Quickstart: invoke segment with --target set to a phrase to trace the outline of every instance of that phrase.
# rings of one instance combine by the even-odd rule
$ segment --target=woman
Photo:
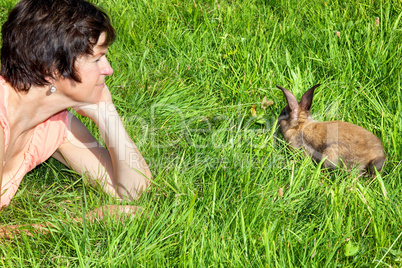
[[[7,206],[15,194],[24,175],[51,156],[74,170],[91,178],[93,182],[101,185],[105,192],[117,197],[135,199],[146,189],[150,182],[151,173],[143,158],[127,133],[113,104],[111,94],[105,83],[105,77],[114,73],[106,57],[108,47],[116,37],[107,15],[90,3],[83,0],[22,0],[12,10],[2,28],[2,34],[0,92],[0,159],[4,164],[0,168],[1,193],[0,206]],[[88,117],[96,123],[108,150],[102,147],[79,120],[65,109],[73,107],[81,115]]]

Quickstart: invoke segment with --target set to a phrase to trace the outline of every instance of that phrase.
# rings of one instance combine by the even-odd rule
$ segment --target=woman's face
[[[93,48],[93,55],[85,55],[78,57],[75,64],[80,78],[81,78],[81,84],[70,79],[61,79],[58,81],[61,85],[60,86],[55,83],[56,88],[61,87],[64,94],[77,103],[89,103],[93,104],[98,102],[101,97],[103,88],[105,87],[105,77],[112,74],[113,70],[110,65],[106,57],[107,49],[99,45],[105,42],[105,33],[102,33],[99,38],[97,45]]]

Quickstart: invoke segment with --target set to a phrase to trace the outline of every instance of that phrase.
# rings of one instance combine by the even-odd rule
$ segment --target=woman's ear
[[[51,76],[45,76],[45,80],[50,84],[53,84],[55,81],[55,79]]]

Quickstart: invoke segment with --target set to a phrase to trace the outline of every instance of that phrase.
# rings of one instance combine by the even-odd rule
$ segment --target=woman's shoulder
[[[72,115],[66,110],[64,110],[60,112],[56,114],[55,114],[48,119],[47,121],[53,122],[57,122],[57,124],[61,124],[64,126],[68,127],[70,119]]]
[[[7,147],[8,143],[9,135],[9,126],[7,114],[7,107],[8,91],[6,87],[6,82],[2,76],[0,76],[0,126],[2,129],[2,133],[4,137],[2,140],[4,140],[5,147]]]
[[[6,108],[7,101],[9,93],[6,84],[6,82],[2,76],[0,76],[0,113],[7,113]]]

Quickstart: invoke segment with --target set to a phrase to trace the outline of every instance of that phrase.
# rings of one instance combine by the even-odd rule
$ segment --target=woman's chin
[[[103,85],[99,85],[95,86],[94,90],[92,91],[92,95],[90,97],[88,101],[88,103],[95,104],[99,103],[102,97],[103,88],[105,87],[105,84],[101,84]]]

